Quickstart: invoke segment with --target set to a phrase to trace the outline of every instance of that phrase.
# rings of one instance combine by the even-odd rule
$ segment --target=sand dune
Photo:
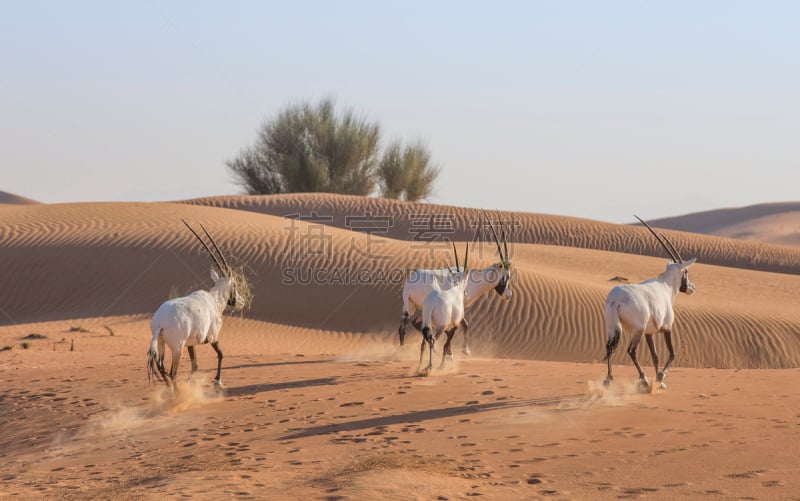
[[[228,252],[250,269],[256,297],[248,318],[301,328],[345,332],[364,337],[391,338],[401,314],[401,286],[408,268],[448,265],[452,258],[448,246],[423,247],[418,243],[281,218],[259,212],[186,204],[88,203],[5,207],[0,233],[3,255],[0,270],[16,286],[0,291],[6,324],[102,316],[149,315],[170,295],[208,286],[208,260],[179,219],[204,223]],[[650,241],[643,229],[561,217],[519,214],[518,242],[537,241],[536,235],[562,236],[561,246],[521,243],[512,245],[515,268],[512,284],[514,300],[507,303],[491,293],[472,307],[474,345],[482,354],[543,360],[590,361],[602,358],[604,342],[602,303],[615,275],[637,282],[661,272],[665,259],[634,255]],[[673,240],[688,255],[698,255],[701,263],[692,268],[699,294],[678,299],[679,322],[676,328],[681,354],[676,364],[693,367],[774,368],[800,366],[799,311],[787,306],[800,294],[800,276],[708,265],[739,260],[756,244],[678,232]],[[761,245],[759,256],[751,256],[754,268],[800,270],[800,249]],[[487,266],[497,260],[493,246],[487,243],[472,250],[472,266]],[[314,198],[345,213],[355,201],[350,197],[318,195]],[[458,225],[456,236],[469,236],[467,220],[478,212],[451,208]],[[577,243],[618,248],[635,254],[569,247]],[[398,215],[395,232],[406,222]],[[361,199],[372,210],[373,199]]]
[[[39,202],[31,199],[10,193],[4,191],[0,191],[0,204],[23,205],[38,204]]]
[[[472,238],[479,210],[327,195],[296,195],[273,197],[221,197],[181,203],[92,203],[0,206],[0,373],[6,383],[1,398],[0,466],[3,470],[0,499],[128,499],[164,497],[286,499],[341,499],[592,498],[788,498],[799,490],[796,468],[800,356],[800,249],[671,231],[667,232],[685,255],[700,258],[690,271],[698,293],[678,298],[675,334],[678,357],[668,379],[671,389],[643,395],[635,391],[635,373],[622,349],[614,356],[616,381],[609,390],[599,384],[605,374],[602,303],[615,278],[636,282],[656,275],[667,262],[644,228],[540,214],[514,213],[512,301],[501,300],[493,291],[470,308],[472,358],[459,353],[464,338],[457,336],[455,361],[426,378],[415,377],[420,337],[414,334],[403,348],[396,341],[405,269],[451,264],[447,241],[422,242],[435,236],[458,239],[460,246]],[[231,258],[249,268],[255,292],[253,308],[242,317],[226,316],[222,334],[224,395],[216,394],[208,383],[217,359],[209,347],[197,348],[201,372],[189,381],[186,356],[179,372],[181,391],[175,398],[146,383],[145,361],[150,315],[165,298],[209,285],[209,260],[179,219],[205,224]],[[469,253],[472,267],[487,266],[497,261],[495,246],[484,241]],[[362,231],[378,216],[388,216],[393,226],[369,235]],[[413,219],[437,214],[446,222],[445,233]],[[325,216],[325,220],[297,221],[279,216],[294,213]],[[652,375],[650,356],[640,349],[642,363]]]
[[[184,203],[242,210],[278,216],[297,215],[312,216],[328,225],[346,229],[366,224],[355,218],[366,216],[388,218],[391,224],[383,235],[399,240],[421,242],[436,235],[452,237],[462,241],[474,238],[477,221],[481,218],[481,210],[371,198],[322,194],[290,194],[273,196],[236,196],[214,197],[191,200]],[[664,257],[664,251],[652,238],[646,229],[631,225],[619,225],[578,218],[529,213],[513,213],[514,242],[573,247]],[[701,263],[784,273],[800,274],[800,250],[791,247],[700,235],[678,231],[664,231],[684,255],[698,256]],[[502,219],[511,224],[512,213],[488,212],[496,222]],[[490,237],[487,230],[482,239],[487,241]]]
[[[761,204],[738,208],[723,209],[694,213],[676,217],[659,219],[651,222],[663,228],[728,237],[731,238],[783,245],[800,245],[800,202],[784,202],[778,203]]]

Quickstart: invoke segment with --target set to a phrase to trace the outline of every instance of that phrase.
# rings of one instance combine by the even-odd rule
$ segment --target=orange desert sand
[[[635,371],[626,354],[627,334],[614,357],[615,382],[605,390],[603,304],[606,293],[622,279],[634,283],[658,275],[668,262],[658,244],[643,227],[529,213],[502,214],[516,225],[511,246],[513,299],[506,301],[491,291],[470,309],[472,356],[463,355],[461,332],[453,339],[455,361],[438,371],[439,351],[431,377],[415,376],[421,336],[413,331],[402,348],[398,342],[403,269],[452,265],[448,244],[423,244],[431,235],[457,239],[461,251],[481,213],[474,209],[319,194],[307,195],[218,197],[177,203],[18,204],[12,197],[0,206],[0,364],[0,498],[5,499],[473,499],[800,499],[800,248],[663,229],[685,258],[698,257],[690,272],[697,294],[677,297],[675,335],[677,357],[665,390],[637,393]],[[148,384],[145,366],[150,316],[166,298],[210,286],[208,258],[179,219],[205,224],[227,254],[248,268],[256,299],[244,316],[226,315],[221,335],[223,395],[211,385],[217,358],[209,346],[197,347],[200,370],[191,380],[187,353],[179,370],[180,393],[171,398],[162,383]],[[496,250],[485,234],[469,253],[472,268],[497,262]],[[328,283],[285,283],[315,270],[328,271]],[[644,342],[638,352],[649,378],[654,371]],[[371,284],[345,283],[359,271],[377,278]],[[655,338],[663,362],[667,353],[661,335]],[[300,213],[302,221],[281,217]]]

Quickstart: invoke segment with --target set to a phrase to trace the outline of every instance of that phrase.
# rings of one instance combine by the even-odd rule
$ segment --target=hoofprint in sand
[[[2,483],[0,497],[78,499],[149,498],[168,496],[320,499],[333,496],[345,499],[457,499],[479,494],[492,498],[509,497],[613,498],[646,495],[658,498],[739,497],[786,499],[800,491],[798,475],[800,372],[796,370],[673,369],[670,390],[638,394],[635,377],[618,376],[610,389],[602,387],[603,364],[480,358],[460,359],[455,369],[423,378],[414,376],[417,347],[398,348],[391,331],[373,337],[338,336],[322,331],[299,331],[272,324],[232,320],[227,336],[226,395],[220,396],[211,386],[216,360],[211,350],[197,351],[201,369],[190,382],[180,377],[180,394],[172,399],[163,385],[147,385],[140,341],[148,323],[145,318],[81,319],[85,330],[74,344],[60,343],[60,337],[70,337],[69,323],[60,322],[0,328],[0,343],[12,343],[31,329],[48,337],[4,353],[0,369],[3,379]],[[114,337],[101,326],[113,325]],[[297,351],[299,335],[305,349]]]

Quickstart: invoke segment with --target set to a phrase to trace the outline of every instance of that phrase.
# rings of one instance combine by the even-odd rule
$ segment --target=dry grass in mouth
[[[254,296],[253,290],[247,278],[247,267],[242,264],[234,266],[231,266],[227,275],[232,278],[238,295],[235,311],[243,313],[251,307]],[[201,284],[195,286],[185,287],[172,286],[169,292],[167,299],[174,299],[186,296],[203,287]],[[219,272],[215,265],[214,269]]]
[[[230,278],[232,278],[237,292],[237,303],[236,310],[243,313],[251,307],[254,296],[251,285],[247,279],[246,269],[246,265],[238,265],[236,266],[231,266],[229,272]]]

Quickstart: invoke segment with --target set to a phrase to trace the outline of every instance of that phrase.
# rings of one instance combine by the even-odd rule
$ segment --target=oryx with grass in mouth
[[[639,373],[640,383],[644,388],[650,388],[649,383],[636,355],[636,350],[644,334],[655,366],[656,382],[663,388],[667,388],[664,379],[675,356],[672,340],[672,328],[675,317],[673,306],[678,293],[693,294],[696,286],[689,280],[688,268],[696,261],[696,257],[685,262],[675,247],[663,233],[658,233],[639,217],[635,216],[653,235],[670,256],[672,262],[668,263],[665,271],[655,278],[636,284],[617,285],[609,292],[605,304],[605,321],[608,339],[605,359],[608,363],[608,375],[604,382],[607,387],[612,381],[611,357],[617,347],[623,330],[633,333],[627,351]],[[654,344],[653,335],[658,332],[663,333],[670,356],[663,368],[659,371],[659,361]]]
[[[210,274],[214,284],[210,290],[198,290],[186,296],[168,300],[157,309],[151,320],[152,339],[148,353],[147,369],[149,381],[153,377],[162,380],[170,389],[177,390],[176,378],[183,347],[187,346],[193,373],[198,369],[194,347],[199,344],[210,344],[217,354],[218,363],[214,383],[217,388],[221,388],[221,367],[223,356],[219,343],[223,312],[228,306],[239,312],[249,306],[251,299],[250,289],[243,272],[235,269],[231,266],[212,237],[201,223],[200,226],[215,252],[211,248],[186,221],[181,220],[203,246],[211,258],[212,264]],[[170,347],[172,358],[171,366],[168,373],[164,365],[165,345]]]
[[[445,268],[443,269],[419,269],[410,273],[404,285],[402,294],[403,300],[403,311],[401,324],[398,330],[400,345],[403,345],[409,323],[418,331],[422,332],[422,322],[420,316],[422,305],[426,297],[436,288],[447,288],[452,285],[454,272],[464,272],[460,269]],[[494,226],[484,211],[484,217],[491,231],[501,261],[487,268],[471,271],[469,280],[466,286],[465,309],[474,303],[478,298],[492,289],[507,300],[511,300],[512,294],[510,283],[512,265],[509,256],[506,228],[502,218],[499,222],[502,238],[502,245]],[[469,355],[468,332],[469,324],[466,318],[462,318],[461,325],[464,332],[464,353]],[[451,348],[447,343],[447,350]],[[451,356],[453,353],[444,353]]]

